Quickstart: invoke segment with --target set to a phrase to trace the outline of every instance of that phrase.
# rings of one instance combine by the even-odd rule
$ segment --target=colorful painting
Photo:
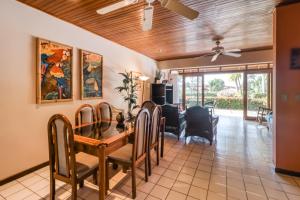
[[[103,96],[103,92],[102,88],[103,82],[103,58],[101,55],[94,53],[82,50],[81,51],[81,99],[87,99],[102,98]]]
[[[54,42],[42,39],[38,39],[38,61],[38,65],[37,69],[38,73],[37,80],[37,102],[42,103],[66,101],[70,101],[73,99],[72,90],[72,54],[73,48],[68,46]]]

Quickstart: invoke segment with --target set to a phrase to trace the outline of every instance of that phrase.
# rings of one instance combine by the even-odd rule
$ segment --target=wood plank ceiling
[[[181,2],[200,12],[199,16],[196,20],[191,21],[179,15],[161,7],[159,2],[154,2],[154,13],[153,30],[146,32],[142,32],[142,25],[143,9],[145,1],[140,0],[139,3],[126,7],[105,15],[97,15],[96,9],[121,1],[119,0],[17,0],[19,1],[83,28],[99,35],[157,60],[164,60],[197,56],[207,53],[215,45],[211,38],[216,34],[224,37],[222,44],[226,49],[235,48],[240,48],[244,50],[255,49],[263,49],[272,47],[272,9],[283,0],[181,0]]]

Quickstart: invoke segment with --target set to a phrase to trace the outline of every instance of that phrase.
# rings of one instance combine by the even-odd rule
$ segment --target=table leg
[[[163,157],[164,151],[164,142],[165,128],[165,117],[162,121],[161,126],[161,131],[160,129],[161,135],[161,157]]]
[[[105,177],[106,179],[105,170],[106,165],[105,162],[106,162],[105,157],[105,147],[106,146],[102,145],[100,146],[99,147],[98,153],[99,157],[99,200],[105,200],[106,184],[106,182]]]

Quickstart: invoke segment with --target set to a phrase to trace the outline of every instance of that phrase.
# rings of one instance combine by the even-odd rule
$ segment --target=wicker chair
[[[188,136],[198,136],[203,137],[209,140],[211,146],[213,141],[213,140],[217,133],[217,127],[218,119],[220,119],[216,116],[212,116],[209,112],[208,109],[206,109],[200,106],[194,106],[187,109],[185,115],[187,126],[186,125],[185,136],[186,140]]]

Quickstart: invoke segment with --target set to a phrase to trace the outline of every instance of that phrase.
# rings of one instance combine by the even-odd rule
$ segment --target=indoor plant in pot
[[[114,88],[123,96],[125,102],[127,102],[128,108],[127,112],[128,114],[128,119],[129,121],[133,121],[134,119],[134,117],[131,111],[137,107],[137,78],[135,77],[133,77],[132,72],[126,72],[125,70],[125,73],[118,73],[123,76],[122,85],[118,87]]]

